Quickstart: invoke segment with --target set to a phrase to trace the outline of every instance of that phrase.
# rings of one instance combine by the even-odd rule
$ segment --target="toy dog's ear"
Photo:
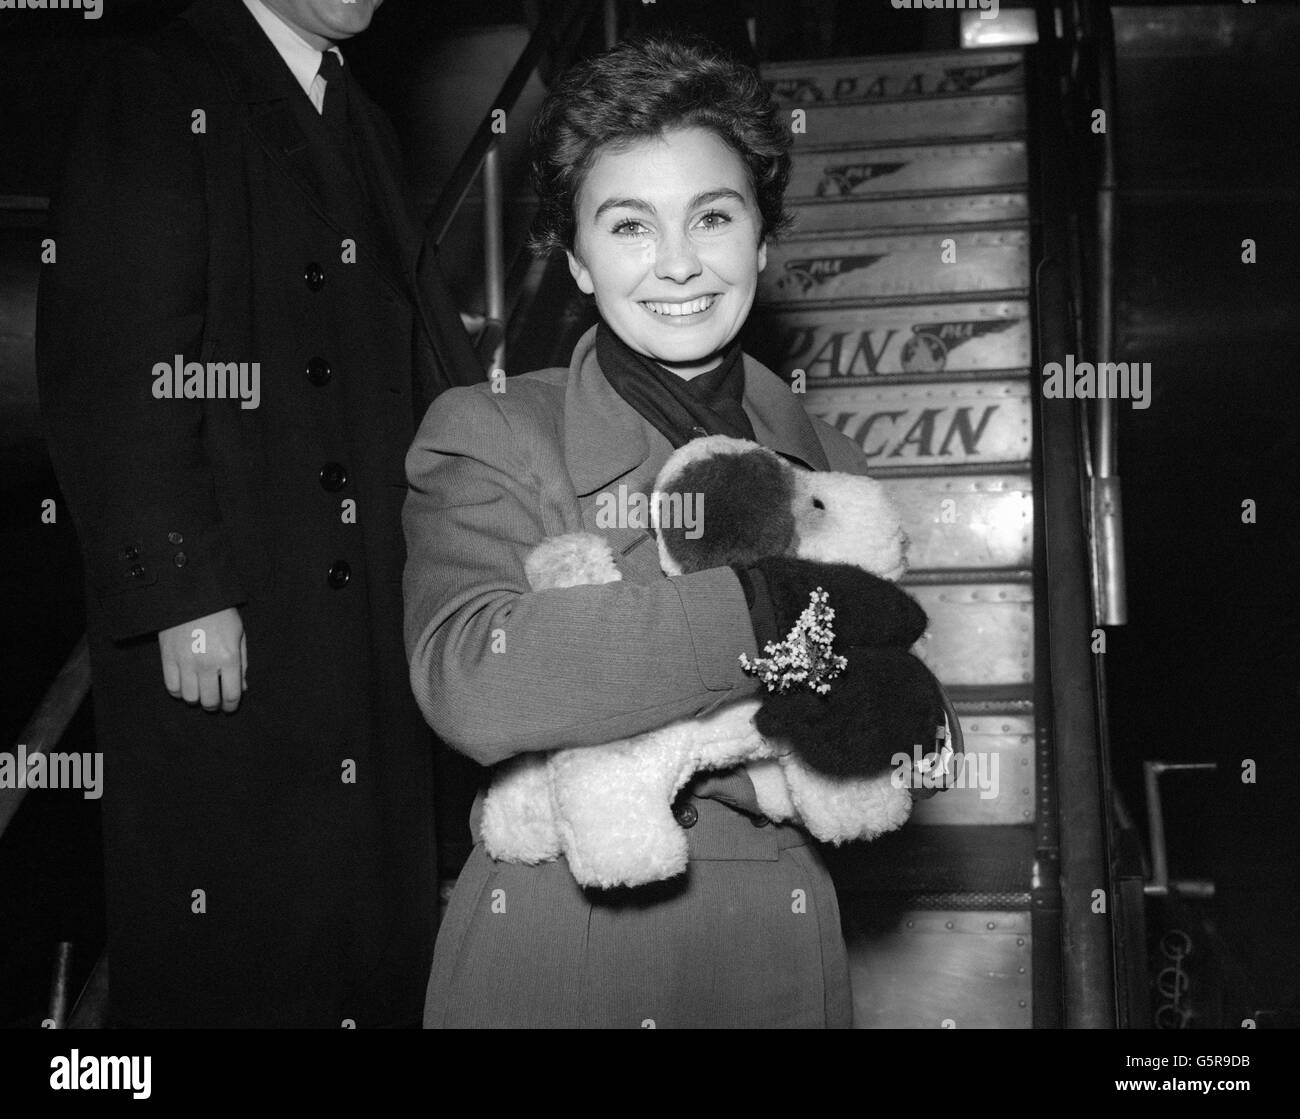
[[[661,567],[670,576],[789,553],[794,543],[794,470],[778,455],[754,443],[722,436],[709,436],[686,443],[669,458],[656,481],[651,507],[653,523],[658,533]]]

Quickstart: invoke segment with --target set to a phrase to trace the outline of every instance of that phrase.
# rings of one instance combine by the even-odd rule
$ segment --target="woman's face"
[[[758,275],[767,262],[760,215],[746,168],[739,156],[712,131],[694,127],[674,130],[619,150],[601,149],[577,191],[575,248],[568,256],[570,269],[581,291],[593,295],[605,323],[633,349],[656,360],[686,379],[717,366],[723,349],[739,331],[753,303]]]

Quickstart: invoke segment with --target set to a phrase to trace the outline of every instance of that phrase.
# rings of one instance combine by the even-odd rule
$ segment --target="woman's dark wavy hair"
[[[791,139],[757,73],[703,38],[677,35],[633,38],[564,72],[552,89],[533,124],[531,178],[540,203],[529,243],[539,256],[574,247],[576,192],[599,150],[607,146],[622,147],[678,127],[702,127],[712,131],[738,154],[748,170],[761,216],[763,237],[773,237],[789,225],[790,217],[784,206],[784,193],[789,177]]]

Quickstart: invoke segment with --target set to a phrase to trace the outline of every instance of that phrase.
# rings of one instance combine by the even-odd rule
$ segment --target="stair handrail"
[[[490,370],[505,369],[506,271],[504,255],[504,193],[500,169],[499,135],[494,127],[497,113],[503,110],[508,118],[538,67],[552,67],[582,38],[598,9],[604,12],[607,42],[615,31],[616,7],[606,0],[559,0],[557,16],[549,19],[543,12],[528,42],[472,136],[424,222],[425,244],[440,247],[461,209],[480,171],[484,175],[485,314],[482,333],[475,349],[488,359]],[[452,371],[452,376],[470,384],[482,379],[481,375],[470,378],[470,371]]]
[[[1046,607],[1049,694],[1057,796],[1064,1025],[1071,1028],[1112,1028],[1116,1025],[1107,768],[1100,714],[1099,680],[1088,639],[1093,617],[1088,510],[1082,421],[1078,400],[1045,398],[1036,393],[1040,432],[1044,557],[1050,590]],[[1055,6],[1047,0],[1037,4],[1038,43],[1033,49],[1031,110],[1037,127],[1036,192],[1040,208],[1034,285],[1037,363],[1060,360],[1078,344],[1078,322],[1071,307],[1082,295],[1071,282],[1074,271],[1068,226],[1069,213],[1077,212],[1078,198],[1071,197],[1062,85],[1072,69],[1061,48],[1077,46],[1058,37]],[[1098,890],[1108,903],[1098,910]]]
[[[90,669],[87,637],[83,633],[20,733],[14,753],[14,759],[31,759],[43,754],[48,755],[59,743],[90,689]],[[20,767],[17,784],[0,788],[0,838],[16,815],[28,791],[24,766]]]

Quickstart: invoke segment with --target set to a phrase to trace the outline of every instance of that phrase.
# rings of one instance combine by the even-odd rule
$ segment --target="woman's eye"
[[[633,219],[627,219],[620,222],[614,227],[612,231],[615,235],[622,236],[638,236],[646,231],[646,227],[640,222]]]
[[[725,213],[716,211],[711,211],[700,218],[701,225],[706,229],[716,229],[731,222],[731,217]]]

